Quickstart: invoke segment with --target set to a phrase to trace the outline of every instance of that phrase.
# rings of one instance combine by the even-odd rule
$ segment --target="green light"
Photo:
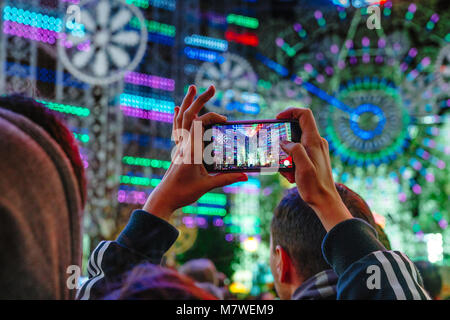
[[[142,158],[128,156],[124,156],[122,160],[123,163],[130,165],[158,168],[168,169],[170,166],[171,162],[169,161],[160,160],[156,159]]]
[[[414,13],[413,13],[409,11],[408,11],[405,16],[406,19],[408,20],[412,20],[414,17]]]
[[[320,18],[318,21],[318,25],[321,27],[325,26],[326,24],[326,22],[324,18]]]
[[[258,19],[251,17],[233,14],[228,14],[227,19],[228,24],[233,24],[241,26],[248,28],[254,29],[258,28],[259,24],[259,23]]]
[[[225,216],[227,213],[226,209],[222,208],[203,207],[199,206],[200,207],[191,206],[187,206],[182,208],[182,212],[184,213],[191,214],[206,215],[221,216]]]
[[[348,16],[347,15],[345,11],[341,11],[340,13],[339,11],[339,15],[340,19],[344,19]]]
[[[448,42],[450,42],[450,33],[448,33],[445,37],[445,41]]]
[[[85,143],[89,142],[90,139],[89,135],[85,134],[82,134],[74,132],[73,133],[76,139],[83,143]]]
[[[413,226],[413,228],[412,228],[415,233],[419,232],[421,229],[419,224],[415,223]]]
[[[148,0],[126,0],[126,3],[129,4],[134,5],[141,8],[147,9],[149,7],[149,3]]]
[[[67,105],[57,103],[53,102],[49,102],[40,100],[37,100],[37,102],[41,103],[46,107],[51,110],[58,112],[75,115],[81,117],[85,117],[89,116],[90,112],[90,110],[86,108],[82,107]]]
[[[163,35],[170,37],[175,37],[176,33],[176,28],[175,26],[166,24],[151,20],[145,20],[145,24],[149,32],[162,34]],[[133,17],[130,21],[130,26],[134,27],[135,28],[140,28],[141,26],[139,21],[137,17]]]
[[[213,193],[208,193],[204,195],[197,201],[198,203],[216,205],[225,206],[227,203],[227,197],[225,194]]]
[[[386,16],[390,16],[392,12],[390,8],[384,8],[384,15]]]
[[[428,30],[432,30],[435,26],[435,25],[432,21],[428,21],[427,25],[426,23],[426,27]]]

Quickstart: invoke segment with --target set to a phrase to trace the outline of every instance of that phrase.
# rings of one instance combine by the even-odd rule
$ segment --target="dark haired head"
[[[60,118],[54,113],[49,110],[42,104],[33,99],[17,95],[11,95],[9,96],[0,97],[0,108],[8,110],[21,115],[27,118],[42,128],[52,137],[65,153],[71,164],[78,182],[82,203],[84,204],[86,200],[86,182],[83,163],[81,159],[77,143],[73,135]]]
[[[109,293],[102,299],[111,300],[216,300],[216,298],[207,292],[196,286],[193,280],[172,270],[148,263],[144,263],[135,267],[130,271],[124,275],[122,280],[112,285],[112,288],[105,289]]]
[[[435,299],[440,295],[442,288],[443,284],[441,274],[440,276],[439,268],[435,265],[427,261],[416,261],[414,262],[420,273],[422,277],[424,287],[428,292],[433,299]]]
[[[293,188],[288,191],[275,210],[271,225],[271,237],[272,249],[275,250],[276,246],[281,246],[287,253],[293,262],[296,271],[303,279],[307,279],[324,270],[330,269],[330,267],[323,258],[321,248],[322,242],[326,234],[325,230],[313,209],[307,203],[303,201],[298,192],[297,188]],[[341,184],[336,184],[336,188],[341,198],[353,217],[363,219],[375,228],[382,231],[380,227],[376,225],[372,212],[364,200],[358,194]]]

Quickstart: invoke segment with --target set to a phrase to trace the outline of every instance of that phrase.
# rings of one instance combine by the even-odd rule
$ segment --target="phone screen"
[[[252,122],[246,121],[212,125],[212,134],[210,148],[211,149],[212,161],[205,165],[208,171],[216,172],[233,171],[261,171],[264,169],[275,169],[283,171],[294,170],[293,159],[282,150],[279,143],[283,140],[296,141],[300,141],[300,133],[298,122],[294,121],[262,120],[264,121]]]

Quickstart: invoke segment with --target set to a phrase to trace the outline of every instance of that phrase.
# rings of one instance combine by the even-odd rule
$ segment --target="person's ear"
[[[276,265],[278,277],[280,279],[278,279],[280,283],[285,283],[290,282],[290,281],[292,277],[291,271],[292,273],[292,261],[288,254],[286,250],[284,250],[281,246],[277,245],[275,252],[276,258]]]

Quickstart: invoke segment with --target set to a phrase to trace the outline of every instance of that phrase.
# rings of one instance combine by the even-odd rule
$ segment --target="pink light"
[[[417,6],[413,3],[412,2],[408,8],[408,11],[413,13],[416,12],[417,8]]]
[[[320,74],[316,77],[316,79],[319,83],[323,83],[325,80],[324,76]]]
[[[431,173],[427,173],[425,177],[428,183],[429,182],[434,182],[435,180],[435,178],[433,174]]]
[[[402,194],[401,192],[398,196],[400,202],[406,202],[407,198],[406,194],[402,192]]]
[[[305,64],[304,66],[304,70],[309,73],[313,71],[313,69],[312,65],[308,63],[309,64]]]
[[[439,225],[442,229],[446,229],[448,225],[448,223],[445,219],[441,219],[438,223]]]
[[[446,165],[444,161],[442,160],[438,160],[437,165],[438,168],[440,169],[444,169]]]
[[[337,45],[335,44],[333,44],[330,48],[331,53],[336,54],[339,52],[339,49]]]
[[[367,37],[363,37],[362,40],[362,44],[364,47],[368,47],[370,44],[370,39]]]
[[[422,189],[420,185],[416,184],[412,187],[413,192],[416,194],[420,194],[422,193]]]
[[[175,81],[172,79],[155,76],[134,72],[128,72],[125,76],[125,82],[138,85],[145,86],[157,89],[168,91],[174,91],[175,87]]]
[[[364,54],[363,55],[363,62],[365,63],[369,63],[370,61],[370,55],[366,53]]]
[[[173,122],[173,114],[154,111],[148,111],[131,107],[127,106],[119,106],[122,111],[124,115],[132,117],[146,119],[156,121],[169,123]]]

